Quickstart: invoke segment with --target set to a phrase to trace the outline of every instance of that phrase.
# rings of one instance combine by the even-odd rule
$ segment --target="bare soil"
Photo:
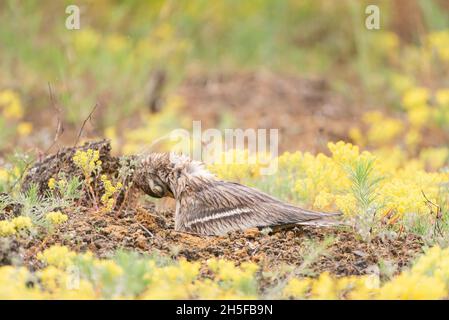
[[[183,97],[186,103],[184,112],[195,120],[201,120],[203,128],[216,127],[222,123],[226,122],[226,117],[230,115],[235,127],[244,129],[249,128],[279,129],[280,143],[280,151],[291,150],[298,150],[314,152],[321,152],[325,150],[327,141],[333,141],[347,138],[347,128],[359,122],[360,108],[353,108],[339,96],[333,93],[328,82],[324,78],[312,79],[307,79],[284,74],[277,74],[269,72],[242,72],[229,74],[203,74],[193,75],[183,82],[178,90],[178,94]]]
[[[422,252],[423,243],[419,238],[409,234],[395,239],[386,239],[376,238],[369,242],[361,241],[352,230],[302,227],[288,230],[281,230],[268,234],[253,228],[244,232],[236,232],[220,237],[207,237],[177,232],[174,229],[173,212],[157,213],[151,203],[144,207],[140,206],[135,209],[128,209],[119,216],[115,213],[96,213],[88,210],[72,213],[68,222],[56,232],[41,239],[29,241],[23,238],[10,243],[11,248],[9,256],[0,257],[0,264],[12,263],[21,260],[33,269],[42,267],[36,259],[36,253],[54,244],[65,245],[78,252],[92,251],[97,257],[110,257],[116,249],[135,250],[142,253],[157,253],[175,258],[185,258],[190,261],[199,261],[204,263],[207,259],[215,257],[229,259],[239,264],[245,261],[256,262],[265,269],[274,269],[284,264],[300,266],[313,248],[310,243],[318,245],[328,237],[332,237],[330,244],[318,258],[314,260],[310,267],[311,274],[318,274],[324,271],[337,275],[361,275],[371,273],[373,266],[381,262],[388,262],[398,267],[397,271],[410,264],[416,256]]]

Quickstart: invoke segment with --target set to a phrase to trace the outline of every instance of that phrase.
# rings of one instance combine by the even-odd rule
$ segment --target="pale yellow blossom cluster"
[[[102,162],[98,159],[100,158],[99,152],[100,151],[96,150],[89,149],[86,151],[77,150],[73,157],[73,161],[77,167],[81,169],[86,179],[90,180],[92,173],[96,172],[101,170],[101,166]]]
[[[13,235],[22,230],[29,230],[31,229],[33,225],[31,219],[28,217],[23,216],[19,216],[9,220],[0,220],[0,237],[5,237]]]
[[[47,213],[45,217],[47,221],[54,225],[58,225],[63,223],[67,221],[68,220],[68,216],[67,215],[62,213],[59,211],[53,211],[48,213]]]
[[[203,277],[200,272],[201,266],[199,262],[190,262],[182,260],[168,264],[160,264],[152,259],[140,261],[143,272],[135,275],[142,286],[139,291],[127,291],[127,282],[132,280],[124,270],[124,265],[115,260],[94,258],[91,253],[77,254],[62,246],[53,246],[38,254],[37,258],[44,264],[43,268],[33,273],[22,267],[5,266],[0,268],[0,287],[9,289],[0,291],[0,298],[5,299],[100,299],[104,298],[147,299],[254,299],[261,298],[258,288],[262,275],[257,273],[259,268],[256,264],[248,262],[237,266],[231,261],[219,259],[212,259],[207,262],[208,277]],[[449,250],[437,246],[430,249],[416,261],[410,269],[405,270],[386,281],[381,281],[377,274],[354,276],[335,277],[326,272],[321,273],[317,278],[289,278],[277,293],[279,298],[292,299],[447,299],[449,295]],[[27,285],[32,279],[35,285],[31,286]]]
[[[418,158],[408,160],[406,153],[398,149],[378,149],[372,152],[360,151],[357,146],[342,141],[328,144],[330,155],[297,152],[293,153],[286,152],[278,157],[278,170],[274,176],[253,178],[256,165],[240,164],[223,165],[219,167],[212,165],[211,169],[220,177],[226,179],[253,183],[257,181],[259,187],[269,190],[274,186],[280,191],[286,186],[290,186],[286,193],[278,193],[287,200],[294,201],[318,210],[329,211],[340,211],[349,217],[359,214],[361,210],[359,200],[354,190],[355,184],[351,175],[357,166],[364,163],[372,163],[372,169],[368,178],[377,182],[371,191],[373,201],[372,206],[379,211],[379,219],[386,215],[395,222],[406,214],[429,214],[432,210],[423,195],[433,203],[438,203],[442,198],[442,187],[449,180],[449,175],[443,171],[437,171],[446,164],[449,150],[445,148],[436,148],[424,149]]]
[[[7,170],[2,168],[0,168],[0,183],[4,183],[8,181],[9,179],[9,174]]]
[[[0,90],[0,116],[5,119],[5,123],[0,123],[1,130],[5,130],[1,125],[5,125],[13,128],[16,133],[20,136],[25,137],[29,135],[32,132],[33,126],[31,122],[23,121],[23,119],[25,112],[19,95],[15,91],[7,89],[8,90]]]
[[[20,98],[17,93],[11,90],[0,91],[0,109],[2,112],[3,117],[7,119],[11,119],[15,120],[23,118],[24,113]]]
[[[39,252],[37,255],[38,260],[39,260],[50,266],[54,266],[60,268],[65,268],[72,263],[73,259],[77,254],[71,251],[65,246],[56,245],[44,250],[43,252]]]
[[[350,129],[349,134],[352,140],[359,146],[382,147],[401,144],[405,145],[410,153],[415,154],[425,142],[428,131],[446,127],[449,122],[449,89],[444,79],[445,70],[449,67],[449,30],[445,29],[428,33],[419,44],[400,44],[397,36],[388,32],[383,32],[378,35],[374,36],[373,42],[377,48],[373,48],[373,54],[377,50],[390,57],[396,57],[389,66],[389,75],[386,81],[391,89],[383,100],[387,100],[385,104],[380,106],[385,108],[383,113],[379,111],[368,112],[363,116],[361,124]],[[429,74],[433,74],[432,83],[423,79]],[[394,96],[393,101],[388,101],[388,95]],[[394,115],[393,113],[394,107],[397,107]]]
[[[73,51],[81,56],[88,54],[92,55],[100,51],[104,48],[108,54],[116,58],[123,57],[127,59],[128,64],[139,63],[144,59],[153,60],[168,59],[175,61],[182,58],[191,50],[192,46],[188,39],[179,37],[176,32],[174,24],[163,22],[150,29],[151,31],[134,41],[130,38],[120,33],[114,32],[103,34],[91,27],[82,28],[81,30],[73,34],[71,39]]]
[[[213,276],[207,279],[200,276],[200,263],[183,260],[165,265],[159,265],[156,261],[151,259],[144,261],[142,267],[147,271],[134,275],[140,283],[144,284],[139,292],[125,292],[126,282],[131,279],[122,266],[116,261],[108,259],[98,259],[93,257],[91,253],[77,254],[64,246],[56,245],[37,254],[37,258],[44,264],[44,268],[32,274],[28,269],[9,266],[0,267],[0,287],[9,289],[0,291],[0,298],[7,299],[27,298],[34,299],[100,299],[104,298],[165,299],[190,299],[194,298],[211,299],[257,299],[257,290],[255,274],[258,268],[254,263],[244,263],[239,267],[235,266],[233,262],[222,260],[208,260],[208,267]],[[36,280],[35,286],[26,286],[26,282],[32,279]]]
[[[251,153],[246,149],[232,149],[221,153],[219,157],[209,164],[208,169],[224,179],[229,180],[240,181],[241,178],[255,178],[260,177],[262,171],[270,162],[270,157],[268,154],[256,153]]]
[[[441,59],[442,60],[446,62],[449,62],[449,30],[440,30],[442,31],[437,31],[430,33],[427,37],[427,49],[430,50],[436,50],[438,55]]]
[[[102,175],[101,178],[104,188],[105,191],[101,198],[101,202],[104,206],[104,211],[109,212],[113,209],[116,201],[116,197],[118,193],[123,187],[122,183],[118,181],[115,185],[110,181],[106,175]]]
[[[389,117],[386,116],[379,111],[366,112],[362,119],[363,123],[368,127],[368,131],[362,135],[361,129],[355,127],[350,129],[349,134],[355,143],[360,146],[371,145],[376,147],[383,146],[392,142],[404,131],[404,125],[400,120]]]
[[[410,270],[404,271],[390,280],[382,284],[377,275],[355,276],[336,278],[325,272],[320,275],[317,279],[305,278],[300,279],[296,278],[291,279],[283,289],[283,294],[284,298],[306,299],[396,299],[407,300],[434,299],[447,299],[449,294],[449,249],[444,249],[437,246],[429,249],[427,253],[420,257]]]

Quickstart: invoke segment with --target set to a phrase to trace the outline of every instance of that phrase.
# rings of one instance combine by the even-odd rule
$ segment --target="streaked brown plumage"
[[[136,180],[138,187],[151,196],[159,198],[168,196],[176,199],[175,230],[206,235],[223,235],[230,231],[241,230],[254,227],[264,227],[291,224],[322,226],[334,225],[338,223],[333,219],[337,214],[315,212],[290,205],[256,189],[232,182],[221,181],[205,169],[203,164],[183,156],[165,153],[152,153],[142,159]]]

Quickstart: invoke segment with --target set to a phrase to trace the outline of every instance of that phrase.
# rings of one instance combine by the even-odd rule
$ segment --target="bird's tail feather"
[[[342,216],[342,213],[338,212],[332,213],[327,213],[314,211],[300,208],[296,208],[297,216],[297,221],[294,222],[299,225],[317,226],[324,227],[330,227],[345,224],[337,218]]]
[[[335,217],[341,216],[343,214],[340,212],[334,212],[328,213],[310,210],[296,207],[297,210],[299,214],[305,216],[303,215],[308,216],[312,218],[316,217],[316,218]]]
[[[302,225],[320,227],[332,227],[341,225],[345,225],[344,224],[342,221],[334,220],[320,219],[316,219],[318,220],[302,221],[297,223],[298,225]]]

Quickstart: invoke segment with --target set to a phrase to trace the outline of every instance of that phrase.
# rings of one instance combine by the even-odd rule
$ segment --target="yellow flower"
[[[99,160],[100,155],[98,150],[89,149],[86,151],[77,150],[73,157],[73,161],[77,167],[81,169],[86,179],[89,179],[91,174],[95,171],[101,171],[101,160]]]
[[[27,283],[30,278],[30,272],[24,267],[2,266],[4,267],[0,267],[0,288],[3,288],[0,291],[0,299],[37,299],[42,298],[37,289],[27,287]]]
[[[409,110],[421,107],[427,105],[427,101],[428,101],[430,96],[429,92],[427,88],[420,87],[416,87],[411,89],[410,89],[405,92],[402,99],[402,103],[405,109]]]
[[[3,109],[3,116],[8,119],[21,119],[23,116],[23,110],[19,96],[14,92],[10,90],[3,90],[5,91],[0,91],[0,110]]]
[[[444,282],[432,277],[410,273],[403,273],[384,285],[380,290],[378,297],[380,299],[399,299],[403,300],[442,299],[448,295]]]
[[[319,276],[318,280],[313,283],[311,291],[311,297],[314,299],[322,299],[327,300],[336,299],[338,298],[337,293],[336,286],[334,281],[328,272],[324,272]]]
[[[106,212],[108,212],[112,211],[116,201],[114,197],[122,188],[123,186],[121,182],[119,182],[114,186],[112,182],[110,181],[106,175],[102,175],[101,178],[105,191],[100,200],[105,207],[102,209]]]
[[[63,286],[65,286],[67,279],[66,280],[67,275],[64,271],[59,269],[54,266],[48,266],[43,269],[39,271],[38,275],[42,285],[46,290],[53,291],[60,289]]]
[[[118,277],[122,275],[124,270],[113,261],[111,260],[95,260],[94,262],[94,266],[99,270],[114,278],[114,277]]]
[[[127,39],[126,37],[119,34],[112,34],[107,36],[105,40],[106,44],[106,48],[113,53],[116,53],[121,52],[127,49],[129,44]]]
[[[335,198],[335,203],[337,208],[344,214],[348,216],[353,215],[357,213],[357,200],[352,193],[347,193],[349,194],[341,195],[336,195]]]
[[[9,178],[9,174],[7,170],[0,168],[0,182],[7,182]]]
[[[437,52],[440,58],[445,61],[449,61],[449,31],[447,30],[441,30],[443,31],[438,31],[429,33],[427,37],[428,47],[429,45],[431,49],[436,49]]]
[[[414,86],[414,82],[412,78],[399,74],[394,74],[391,79],[392,86],[395,90],[396,91],[402,94],[403,93]]]
[[[0,223],[0,236],[2,237],[6,237],[12,235],[16,233],[16,230],[14,225],[12,222],[5,220],[1,220]]]
[[[33,127],[32,123],[28,122],[20,122],[17,127],[17,131],[20,136],[28,136],[32,131]]]
[[[48,181],[48,187],[51,189],[49,190],[54,190],[56,186],[56,180],[54,178],[50,178]]]
[[[421,142],[422,138],[421,134],[418,130],[414,129],[408,131],[405,137],[405,141],[408,148],[412,150],[416,148],[419,143]]]
[[[64,190],[65,187],[66,189],[67,184],[67,180],[65,179],[60,179],[59,181],[58,179],[57,186],[59,189],[60,190]]]
[[[29,229],[32,227],[32,222],[30,218],[28,217],[20,216],[11,220],[11,222],[16,230]]]
[[[74,252],[70,251],[66,246],[55,245],[43,251],[38,253],[37,258],[41,261],[46,263],[47,265],[54,266],[58,268],[64,268],[70,265],[73,259],[76,255]]]
[[[240,181],[241,178],[250,177],[259,177],[264,164],[269,163],[270,156],[261,153],[255,154],[250,154],[249,150],[234,149],[221,153],[219,159],[215,159],[216,161],[208,166],[209,171],[210,170],[218,176],[223,179],[235,181]]]
[[[449,89],[439,89],[441,90],[437,90],[435,94],[435,98],[438,105],[444,107],[449,107]]]
[[[335,198],[331,193],[323,191],[320,191],[318,195],[316,196],[315,201],[313,206],[318,210],[330,210],[334,202]]]
[[[449,149],[447,148],[429,148],[425,149],[422,149],[420,153],[419,158],[424,164],[426,168],[430,168],[432,170],[437,170],[441,168],[446,164],[449,159]]]
[[[353,140],[355,144],[360,146],[364,146],[366,142],[365,143],[365,138],[360,129],[354,127],[349,130],[349,137]]]
[[[401,133],[403,129],[403,125],[401,121],[395,119],[389,118],[385,118],[380,122],[372,125],[368,132],[368,141],[374,145],[381,145],[386,144],[390,142],[394,139]]]
[[[46,220],[51,223],[55,225],[58,225],[63,223],[67,221],[68,220],[68,216],[64,214],[59,211],[55,211],[57,212],[50,212],[46,214]]]
[[[412,109],[407,112],[408,118],[411,125],[416,128],[420,128],[427,124],[429,121],[431,117],[431,108],[425,105],[421,106],[422,107]]]
[[[245,272],[249,274],[254,274],[259,268],[257,264],[250,262],[243,262],[240,266],[241,269]]]
[[[398,49],[399,45],[399,38],[396,34],[392,32],[384,31],[385,32],[380,32],[375,34],[375,38],[374,40],[376,45],[376,49],[380,49],[383,52],[390,54],[394,52]]]
[[[282,294],[282,296],[286,298],[290,298],[291,297],[296,299],[301,298],[303,298],[309,289],[312,281],[309,279],[300,279],[292,278],[287,284],[284,288]]]
[[[360,153],[359,152],[359,147],[343,141],[340,141],[336,143],[337,144],[330,142],[328,143],[328,147],[332,154],[332,159],[338,163],[342,163],[352,164],[358,157]]]
[[[77,31],[73,33],[74,37],[73,39],[73,43],[75,50],[81,54],[87,53],[91,53],[92,51],[96,49],[100,41],[100,36],[97,31],[91,28],[87,27]]]
[[[174,32],[173,26],[168,23],[163,23],[158,26],[158,27],[154,29],[154,35],[158,38],[162,40],[172,39]]]

